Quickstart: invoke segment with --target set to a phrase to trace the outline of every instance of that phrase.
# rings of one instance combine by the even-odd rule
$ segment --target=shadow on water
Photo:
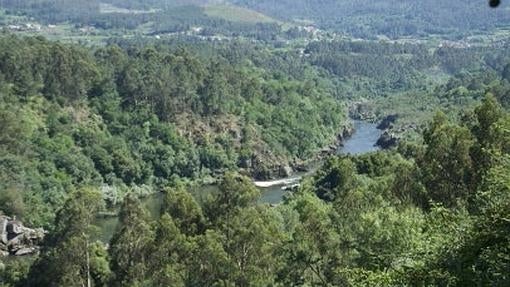
[[[338,149],[338,154],[360,154],[379,150],[375,145],[382,132],[378,130],[376,124],[360,121],[354,121],[355,133],[343,143],[343,146]],[[287,183],[261,188],[261,194],[260,203],[277,204],[281,202],[288,191],[282,190]],[[118,224],[119,220],[116,216],[98,218],[95,225],[99,227],[100,231],[98,239],[104,242],[109,242]],[[160,214],[163,201],[163,194],[159,193],[148,197],[143,200],[144,205],[150,213],[151,217],[158,218]],[[206,195],[218,190],[217,186],[211,185],[193,187],[191,192],[199,202],[202,202]],[[306,173],[295,173],[291,179],[298,183],[300,177],[313,173],[313,171]]]
[[[119,222],[118,216],[107,216],[103,217],[98,217],[94,225],[99,228],[99,233],[97,239],[103,242],[109,242],[111,239],[116,229]],[[142,199],[142,202],[147,211],[148,211],[151,218],[159,218],[164,199],[164,193],[157,193]],[[206,196],[218,190],[218,187],[214,185],[205,185],[201,186],[192,187],[190,191],[195,198],[198,202],[203,202]]]

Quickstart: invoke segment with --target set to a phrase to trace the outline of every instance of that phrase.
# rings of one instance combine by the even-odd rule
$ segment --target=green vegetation
[[[258,23],[275,22],[275,20],[263,14],[259,13],[255,11],[240,7],[231,5],[210,5],[205,7],[205,13],[212,17],[221,18],[229,21],[236,22]]]
[[[414,1],[380,0],[364,3],[357,1],[311,1],[115,0],[2,0],[0,25],[6,29],[0,36],[0,213],[48,231],[39,254],[16,260],[0,258],[0,286],[496,286],[510,286],[510,53],[507,26],[509,17],[505,10],[483,10],[479,1]],[[394,149],[353,156],[327,155],[345,135],[349,116],[374,122],[388,117],[386,135],[401,139]],[[320,158],[322,166],[306,178],[277,205],[259,204],[260,192],[251,181],[287,176],[289,167],[303,168]],[[107,237],[95,226],[97,217],[111,215],[119,209],[118,223],[108,244],[97,239]],[[163,191],[160,212],[148,212],[140,197]],[[206,192],[197,187],[215,181]]]
[[[158,191],[182,179],[190,181],[213,176],[226,170],[243,168],[255,177],[268,178],[277,175],[281,166],[309,158],[320,148],[333,142],[345,119],[344,107],[336,101],[328,83],[320,79],[320,75],[306,64],[297,64],[305,73],[298,78],[284,74],[281,67],[266,68],[247,61],[238,62],[217,52],[211,57],[203,58],[184,49],[171,50],[152,47],[122,49],[115,45],[99,48],[92,53],[80,47],[49,42],[40,38],[19,38],[5,34],[0,39],[1,76],[0,111],[2,133],[0,137],[1,189],[8,191],[2,204],[27,215],[24,219],[28,224],[49,226],[55,210],[64,203],[67,194],[81,186],[102,186],[102,196],[112,205],[120,201],[125,193],[134,192],[141,195]],[[283,60],[269,55],[275,65]]]
[[[91,31],[87,34],[97,34],[109,36],[116,35],[164,35],[176,33],[193,33],[204,37],[217,35],[230,36],[236,36],[241,35],[252,36],[255,30],[260,30],[269,33],[280,33],[281,28],[271,18],[252,10],[231,5],[206,5],[210,1],[163,1],[159,0],[151,1],[122,1],[110,0],[100,1],[94,0],[85,2],[77,0],[58,1],[54,0],[37,0],[17,1],[8,0],[0,2],[0,7],[6,10],[8,15],[26,16],[28,22],[36,21],[44,25],[60,25],[71,24],[83,30]],[[73,36],[80,34],[80,30],[72,32]]]
[[[423,37],[427,38],[436,35],[447,38],[456,39],[477,33],[484,34],[497,28],[506,26],[510,17],[505,9],[490,9],[485,1],[472,0],[464,1],[444,1],[440,0],[418,1],[381,0],[361,2],[354,0],[343,1],[331,0],[326,0],[313,3],[305,0],[284,0],[280,1],[264,0],[234,0],[233,3],[253,9],[278,19],[289,20],[306,20],[321,28],[346,33],[357,38],[369,38],[374,39],[381,36],[396,39],[405,37],[414,38]]]
[[[429,124],[423,135],[425,143],[411,145],[404,143],[395,151],[366,154],[357,157],[341,156],[332,158],[296,192],[277,207],[256,204],[258,191],[247,178],[234,173],[226,173],[218,189],[200,206],[189,193],[180,189],[167,189],[162,215],[155,221],[151,221],[139,201],[132,197],[126,197],[122,206],[119,225],[107,253],[101,244],[89,242],[93,232],[90,221],[98,207],[99,193],[86,189],[72,193],[65,206],[57,215],[55,225],[39,258],[16,286],[82,286],[87,282],[93,286],[296,286],[507,286],[510,280],[506,271],[509,267],[509,175],[510,161],[509,130],[510,116],[489,93],[474,111],[465,111],[473,116],[459,123],[450,121],[439,112]],[[6,285],[9,277],[2,277]]]

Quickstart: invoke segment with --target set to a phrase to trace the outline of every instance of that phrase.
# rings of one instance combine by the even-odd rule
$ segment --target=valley
[[[492,9],[484,1],[396,0],[355,1],[177,0],[0,0],[0,221],[3,227],[0,248],[0,287],[63,286],[233,286],[508,286],[510,193],[510,19],[506,2]]]

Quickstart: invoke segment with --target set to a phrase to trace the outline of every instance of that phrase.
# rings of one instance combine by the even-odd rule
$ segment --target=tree
[[[341,197],[342,193],[346,192],[355,186],[355,167],[352,161],[348,158],[335,157],[327,161],[323,169],[320,170],[315,176],[316,193],[319,198],[328,201],[334,201],[336,198]]]
[[[222,225],[222,230],[226,237],[223,245],[227,253],[232,264],[228,274],[235,286],[266,286],[271,285],[275,278],[275,271],[280,262],[280,258],[276,255],[276,251],[280,248],[282,236],[277,224],[277,220],[269,210],[263,208],[250,207],[242,209],[242,211],[225,220]]]
[[[226,240],[226,236],[215,230],[207,230],[204,234],[193,238],[193,250],[188,262],[188,271],[187,286],[233,286],[233,282],[230,280],[232,267],[233,263],[223,246]]]
[[[501,141],[499,134],[494,132],[497,128],[495,125],[503,118],[504,114],[502,107],[494,96],[495,95],[488,93],[482,101],[482,104],[475,109],[476,123],[472,129],[473,134],[477,140],[471,151],[476,174],[473,179],[474,184],[480,183],[484,175],[491,167],[497,155],[497,150],[494,150]]]
[[[211,222],[216,223],[219,218],[234,214],[240,210],[249,206],[255,204],[260,195],[260,191],[255,186],[250,178],[231,172],[227,172],[222,179],[219,185],[219,191],[209,198],[204,207],[205,214]]]
[[[164,199],[163,212],[171,216],[175,224],[183,234],[190,236],[200,233],[204,230],[205,222],[201,208],[190,193],[182,188],[178,188],[177,190],[169,189],[166,190]]]
[[[438,112],[435,116],[432,122],[424,133],[424,139],[426,146],[426,150],[423,156],[419,161],[419,165],[423,173],[423,180],[431,200],[442,203],[448,206],[454,206],[458,199],[467,199],[470,195],[470,184],[473,173],[473,163],[470,154],[474,141],[468,129],[449,123],[444,114]]]
[[[66,202],[64,206],[58,213],[56,218],[54,230],[50,233],[45,241],[40,259],[32,267],[25,283],[21,284],[23,286],[74,286],[79,287],[96,285],[101,286],[100,274],[107,276],[108,271],[104,269],[97,269],[93,262],[97,262],[101,256],[96,253],[98,246],[94,244],[92,238],[94,229],[91,225],[97,213],[100,209],[102,200],[100,193],[94,190],[83,188],[74,192]]]
[[[151,279],[152,283],[157,286],[185,286],[185,280],[187,277],[186,262],[191,259],[186,257],[190,252],[191,247],[186,240],[186,236],[182,234],[170,216],[165,212],[159,220],[154,242],[150,251],[150,264],[152,272]]]
[[[148,263],[150,255],[149,251],[153,240],[153,231],[149,223],[148,215],[139,200],[132,195],[128,195],[123,202],[119,216],[119,224],[110,244],[111,246],[109,252],[111,257],[110,262],[111,269],[114,274],[111,282],[111,286],[137,286],[142,283],[147,279]]]
[[[287,286],[299,286],[303,285],[320,286],[327,286],[333,271],[339,264],[341,259],[340,254],[339,235],[336,233],[331,220],[332,210],[331,205],[326,203],[310,192],[302,191],[287,204],[290,209],[298,215],[299,221],[296,226],[291,229],[290,238],[283,247],[281,252],[283,257],[284,263],[278,273],[278,281]]]

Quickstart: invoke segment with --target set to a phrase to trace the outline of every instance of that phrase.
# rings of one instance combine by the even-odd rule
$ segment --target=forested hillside
[[[198,35],[207,36],[219,34],[230,36],[244,35],[261,37],[261,31],[272,35],[281,31],[281,27],[267,17],[256,17],[255,12],[239,8],[232,10],[234,6],[224,5],[217,1],[191,0],[161,1],[162,0],[144,1],[134,0],[128,1],[108,0],[104,1],[54,0],[5,0],[0,3],[0,8],[5,9],[7,15],[25,16],[44,25],[63,25],[70,24],[80,27],[99,29],[112,33],[116,31],[134,30],[148,34],[167,34],[185,32],[192,30],[192,28],[199,29]],[[231,13],[242,13],[236,17],[230,17]]]
[[[345,121],[345,108],[336,100],[327,83],[319,79],[319,75],[305,65],[301,66],[303,73],[298,79],[282,73],[277,66],[267,70],[249,62],[235,63],[219,55],[205,59],[183,49],[171,50],[150,48],[123,50],[117,46],[110,46],[91,52],[78,47],[49,42],[38,38],[21,39],[14,36],[6,35],[0,38],[1,104],[1,185],[3,190],[2,209],[14,209],[29,222],[38,225],[50,223],[54,209],[61,205],[68,192],[82,185],[103,186],[103,197],[114,203],[132,188],[139,193],[155,192],[180,178],[191,180],[213,176],[219,172],[231,169],[245,168],[249,174],[259,178],[277,177],[282,167],[310,157],[321,148],[333,142]],[[13,202],[19,202],[21,206],[12,206]]]
[[[456,40],[475,35],[493,34],[500,30],[507,30],[510,17],[504,4],[500,9],[490,9],[485,1],[473,0],[463,1],[459,0],[451,1],[431,0],[427,1],[405,0],[407,1],[389,0],[366,1],[362,2],[351,0],[344,1],[332,0],[321,1],[299,0],[295,1],[239,0],[224,1],[202,0],[161,0],[141,1],[97,0],[89,1],[67,0],[5,0],[0,3],[1,8],[14,15],[26,15],[44,24],[56,24],[71,23],[78,26],[91,26],[101,29],[127,29],[145,32],[149,28],[150,33],[158,34],[182,32],[194,27],[203,27],[202,35],[236,35],[253,34],[257,30],[262,30],[272,35],[264,35],[265,39],[273,38],[291,27],[304,27],[308,25],[321,29],[356,38],[375,39],[382,37],[393,39],[406,38],[410,39],[435,37]]]
[[[95,213],[101,209],[101,195],[93,189],[81,188],[73,192],[57,215],[54,227],[48,237],[41,255],[30,268],[22,264],[10,264],[3,271],[3,283],[18,286],[82,286],[87,281],[94,286],[328,286],[503,286],[510,284],[508,272],[510,198],[509,163],[510,117],[490,93],[476,109],[463,112],[463,122],[450,122],[443,113],[438,113],[423,132],[424,142],[419,144],[402,144],[396,151],[372,153],[356,157],[343,156],[330,158],[313,177],[306,180],[301,188],[277,207],[257,204],[258,192],[248,178],[228,172],[223,178],[218,191],[199,203],[183,188],[167,189],[160,218],[153,221],[136,198],[129,196],[123,202],[120,214],[120,223],[107,251],[102,243],[93,243],[94,229],[90,229]]]
[[[362,99],[372,101],[377,118],[392,113],[401,114],[398,124],[419,124],[441,107],[455,113],[476,103],[488,92],[494,93],[504,105],[508,106],[508,59],[506,53],[488,49],[440,49],[431,54],[425,46],[377,43],[319,42],[310,44],[304,52],[309,56],[269,51],[255,45],[241,43],[211,46],[203,43],[157,43],[154,47],[123,42],[91,50],[76,46],[49,42],[40,38],[21,38],[3,34],[0,44],[2,83],[2,162],[1,185],[6,191],[1,206],[19,215],[27,214],[25,221],[35,225],[49,225],[53,216],[53,210],[61,204],[69,192],[83,185],[102,187],[103,199],[114,205],[127,193],[132,191],[141,195],[155,192],[182,179],[194,181],[213,178],[225,171],[241,169],[258,180],[288,175],[288,167],[300,167],[325,147],[334,143],[346,124],[347,104]],[[437,88],[428,87],[429,70],[435,67],[446,77],[451,73],[465,71]]]
[[[478,31],[486,31],[499,27],[505,27],[510,19],[508,11],[504,9],[490,9],[485,1],[473,0],[464,1],[460,0],[449,1],[435,0],[421,1],[409,0],[405,1],[399,0],[386,0],[366,1],[348,0],[344,1],[334,0],[315,1],[311,0],[284,0],[280,1],[264,0],[233,0],[234,3],[255,9],[274,17],[289,20],[308,20],[320,27],[346,33],[355,37],[370,38],[381,35],[393,38],[408,36],[429,36],[435,34],[457,36],[472,34]]]
[[[0,0],[0,271],[0,287],[249,286],[510,286],[510,16],[507,2],[492,10],[484,0],[382,0],[366,1],[344,0],[229,0]]]

